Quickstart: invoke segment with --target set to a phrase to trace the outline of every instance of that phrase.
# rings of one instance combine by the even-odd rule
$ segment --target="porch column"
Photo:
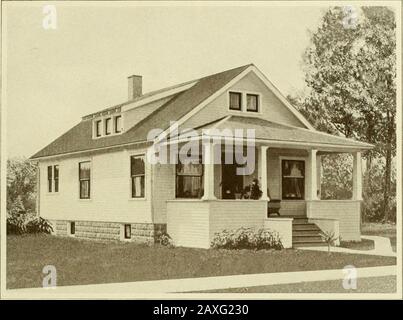
[[[310,151],[309,149],[308,163],[306,177],[307,175],[307,190],[306,199],[309,200],[316,200],[318,199],[317,194],[317,150],[313,149],[311,149]]]
[[[203,157],[204,163],[204,193],[202,199],[203,200],[215,200],[216,198],[214,194],[214,144],[210,142],[204,144],[204,159]]]
[[[353,200],[362,200],[362,169],[361,152],[357,152],[353,153]]]
[[[261,199],[264,200],[269,200],[267,189],[268,189],[267,174],[267,151],[269,147],[267,146],[261,146],[260,153],[260,166],[261,184],[262,194]]]

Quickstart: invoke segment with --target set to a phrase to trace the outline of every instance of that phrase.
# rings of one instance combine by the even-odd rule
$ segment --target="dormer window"
[[[102,133],[102,120],[97,120],[95,123],[95,133],[96,137],[101,137]]]
[[[109,114],[105,116],[94,119],[92,123],[93,125],[93,139],[122,134],[123,130],[123,115],[119,113]]]
[[[115,133],[121,133],[122,128],[121,125],[121,117],[122,119],[121,115],[119,115],[114,117],[114,127]]]
[[[247,94],[246,97],[247,106],[246,110],[249,112],[258,112],[259,110],[259,96],[256,94]]]
[[[230,110],[234,110],[241,111],[242,109],[242,93],[238,92],[230,92],[229,95],[229,108]]]
[[[105,135],[110,135],[112,131],[111,129],[113,128],[111,128],[112,124],[112,119],[110,118],[106,118],[105,121]]]

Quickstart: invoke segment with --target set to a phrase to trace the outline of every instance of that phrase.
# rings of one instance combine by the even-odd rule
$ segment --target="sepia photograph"
[[[1,299],[327,299],[402,299],[402,228],[401,1],[69,1],[2,1],[1,172]],[[248,314],[247,305],[238,304],[192,309],[157,304],[152,315],[192,316],[198,314]]]

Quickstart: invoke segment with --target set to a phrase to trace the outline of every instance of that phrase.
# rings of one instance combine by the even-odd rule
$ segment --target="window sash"
[[[258,112],[259,110],[259,96],[255,94],[247,94],[247,111],[254,112]]]
[[[54,168],[54,192],[59,192],[59,167],[58,165],[54,165],[53,170]]]
[[[282,160],[282,199],[289,200],[303,200],[305,196],[305,162],[302,160]]]
[[[90,161],[86,161],[84,162],[80,162],[79,165],[79,177],[80,199],[89,199],[90,197],[91,181],[90,183],[91,175],[91,163]]]
[[[145,161],[144,156],[132,156],[130,160],[130,166],[131,176],[140,175],[144,175],[145,173]]]
[[[107,118],[106,120],[105,118],[105,135],[110,135],[111,133],[111,118]]]
[[[97,120],[95,123],[96,133],[96,137],[100,137],[102,134],[102,120]]]
[[[237,92],[230,92],[229,95],[229,109],[232,110],[239,110],[239,112],[242,108],[242,94]]]
[[[47,169],[48,186],[48,192],[52,192],[52,166],[48,166]]]
[[[136,175],[131,177],[132,194],[132,198],[144,198],[145,194],[145,176],[144,174],[142,175]]]
[[[124,227],[124,239],[131,239],[131,225],[129,224],[125,224]]]
[[[176,198],[201,198],[202,194],[203,186],[203,166],[201,163],[197,163],[181,164],[179,161],[176,167],[176,189],[175,187]]]
[[[121,119],[122,117],[120,116],[116,116],[114,119],[115,133],[120,133],[121,131]]]

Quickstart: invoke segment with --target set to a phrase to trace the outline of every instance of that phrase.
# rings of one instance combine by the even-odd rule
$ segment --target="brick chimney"
[[[137,75],[133,75],[128,77],[128,99],[129,101],[134,99],[137,98],[142,95],[142,76]]]

